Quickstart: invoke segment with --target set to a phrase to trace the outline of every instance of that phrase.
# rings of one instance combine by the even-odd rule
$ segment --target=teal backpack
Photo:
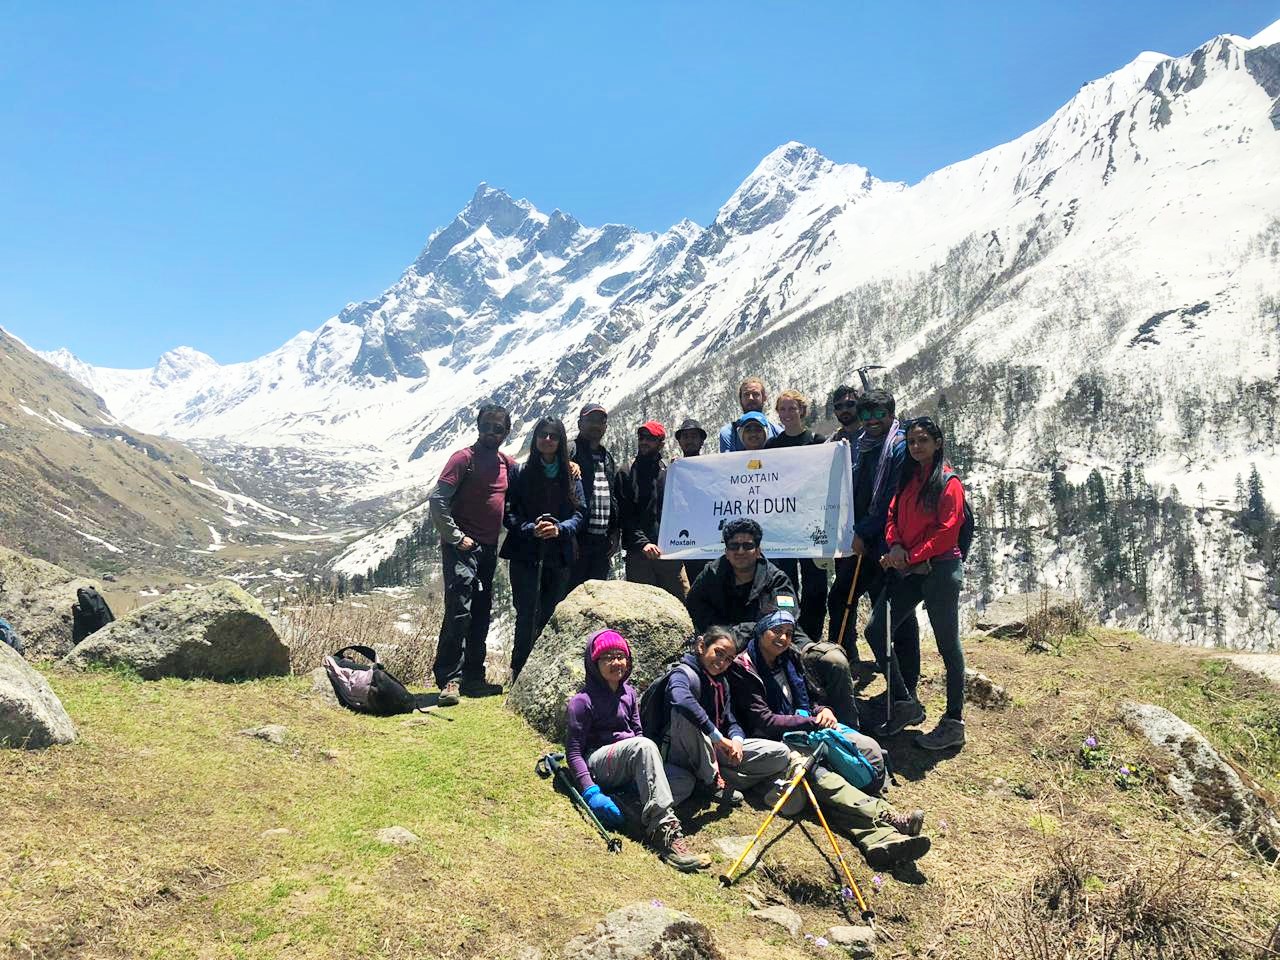
[[[844,737],[844,731],[856,732],[842,724],[832,729],[820,729],[806,732],[794,731],[784,734],[783,741],[789,745],[804,747],[813,750],[823,749],[824,755],[821,762],[856,788],[863,790],[879,781],[875,767]]]

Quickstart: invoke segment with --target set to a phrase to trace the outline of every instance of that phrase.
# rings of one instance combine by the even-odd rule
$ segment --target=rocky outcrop
[[[1267,801],[1263,787],[1246,772],[1223,758],[1197,729],[1166,709],[1155,705],[1127,702],[1122,707],[1122,715],[1126,724],[1160,750],[1167,766],[1166,784],[1188,812],[1198,819],[1215,822],[1233,834],[1242,845],[1273,861],[1280,855],[1280,818]]]
[[[634,903],[609,913],[593,932],[575,938],[565,945],[562,954],[565,960],[724,960],[707,927],[689,915],[662,905],[655,901]]]
[[[67,665],[82,668],[89,665],[122,666],[135,671],[146,680],[165,677],[237,680],[289,673],[289,648],[282,642],[261,603],[230,581],[219,581],[209,586],[172,593],[132,612],[83,640],[64,660]]]
[[[590,581],[575,588],[561,603],[539,639],[529,659],[511,689],[507,704],[547,738],[557,742],[564,740],[567,700],[580,688],[585,679],[583,657],[585,645],[592,634],[606,628],[617,630],[631,643],[635,666],[630,680],[641,690],[662,673],[664,666],[677,658],[693,635],[693,628],[685,607],[663,589],[616,580]]]
[[[1019,638],[1027,635],[1029,619],[1042,611],[1053,617],[1064,618],[1071,614],[1076,603],[1073,597],[1054,591],[1039,591],[1005,595],[991,602],[977,615],[974,625],[975,629],[986,632],[988,636],[999,638]]]
[[[55,658],[64,656],[72,649],[72,624],[71,605],[75,602],[77,588],[100,586],[89,579],[78,577],[58,566],[0,547],[0,616],[10,621],[23,641],[25,655],[30,658]]]
[[[970,669],[965,669],[965,701],[981,708],[997,710],[1004,709],[1012,702],[1011,696],[1003,686],[997,684],[983,673]]]
[[[42,676],[18,654],[6,645],[0,643],[0,746],[36,749],[58,744],[70,743],[76,736],[75,728],[60,701]]]

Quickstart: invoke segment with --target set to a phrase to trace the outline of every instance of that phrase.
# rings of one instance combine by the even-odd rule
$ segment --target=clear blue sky
[[[483,179],[548,211],[559,206],[586,223],[623,222],[659,231],[686,215],[704,224],[764,154],[789,138],[811,144],[836,161],[864,163],[879,178],[911,180],[1025,132],[1060,106],[1082,83],[1117,68],[1147,48],[1179,56],[1219,33],[1253,34],[1280,17],[1280,0],[1003,3],[600,3],[53,3],[0,1],[0,323],[40,349],[66,345],[91,363],[148,367],[163,350],[188,343],[225,362],[256,357],[353,301],[378,295],[413,260],[431,230],[450,221]]]

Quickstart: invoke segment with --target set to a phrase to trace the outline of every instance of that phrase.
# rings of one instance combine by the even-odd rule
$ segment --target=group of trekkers
[[[663,859],[681,871],[702,869],[710,860],[690,850],[674,808],[697,791],[718,803],[739,804],[745,791],[760,787],[771,804],[810,749],[793,734],[833,730],[863,762],[866,775],[853,780],[820,761],[808,779],[831,819],[856,843],[876,870],[917,859],[929,850],[922,811],[896,813],[879,795],[887,772],[879,742],[925,722],[926,711],[918,696],[921,645],[915,609],[923,602],[945,670],[946,709],[932,731],[914,736],[914,745],[933,752],[964,747],[964,659],[959,635],[964,487],[946,459],[943,430],[927,416],[900,422],[894,398],[887,390],[839,386],[830,397],[839,428],[829,439],[808,429],[808,401],[799,391],[783,391],[774,406],[778,424],[765,417],[766,387],[751,377],[738,388],[742,416],[718,431],[720,453],[845,441],[851,445],[855,528],[852,555],[831,563],[806,559],[770,561],[761,525],[747,517],[723,525],[724,554],[711,561],[666,559],[657,543],[663,505],[666,428],[652,419],[636,427],[636,457],[621,470],[604,442],[609,414],[599,403],[582,406],[572,442],[560,419],[539,419],[522,464],[499,450],[512,427],[508,412],[495,404],[479,409],[477,441],[450,456],[430,497],[430,511],[441,538],[445,611],[434,668],[441,706],[501,693],[484,675],[494,573],[499,556],[507,560],[516,617],[511,669],[518,676],[556,606],[577,584],[609,577],[615,553],[625,549],[625,579],[663,588],[685,603],[695,630],[687,653],[661,678],[660,703],[641,720],[640,697],[628,680],[635,666],[631,644],[612,628],[594,633],[584,650],[586,685],[568,704],[566,761],[586,803],[605,825],[622,826],[628,806]],[[683,457],[702,456],[709,435],[696,420],[685,419],[673,436]],[[874,600],[864,635],[873,659],[861,662],[851,612],[863,594]],[[887,678],[880,706],[861,717],[856,693],[878,673]]]

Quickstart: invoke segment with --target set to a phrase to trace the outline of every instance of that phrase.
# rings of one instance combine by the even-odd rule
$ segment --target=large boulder
[[[1122,705],[1122,715],[1127,726],[1145,738],[1164,755],[1164,764],[1167,768],[1166,784],[1188,812],[1201,821],[1215,822],[1233,834],[1238,842],[1269,860],[1276,860],[1280,853],[1280,817],[1267,801],[1264,788],[1246,772],[1222,757],[1197,729],[1166,709],[1149,704],[1127,702]]]
[[[590,933],[575,938],[565,945],[562,954],[565,960],[722,960],[723,956],[717,948],[709,929],[691,916],[658,903],[658,901],[633,903],[610,913]]]
[[[72,649],[72,625],[71,606],[76,600],[76,590],[81,587],[100,587],[91,580],[75,576],[68,571],[51,563],[28,557],[0,546],[0,616],[10,621],[22,639],[26,656],[33,658],[59,658]]]
[[[32,749],[67,743],[75,739],[76,731],[62,704],[42,676],[18,654],[5,644],[0,643],[0,746]]]
[[[146,680],[166,677],[234,680],[288,674],[290,667],[289,653],[260,602],[231,581],[219,581],[209,586],[175,592],[133,611],[82,641],[64,660],[68,666],[97,665],[130,667]]]
[[[656,587],[615,580],[604,581],[590,580],[575,589],[560,603],[516,681],[512,684],[507,704],[547,738],[557,742],[564,740],[567,700],[580,689],[585,679],[583,656],[586,643],[592,634],[608,627],[625,636],[633,649],[634,666],[631,682],[641,690],[661,674],[666,666],[680,655],[693,635],[692,623],[684,606],[667,592]]]

